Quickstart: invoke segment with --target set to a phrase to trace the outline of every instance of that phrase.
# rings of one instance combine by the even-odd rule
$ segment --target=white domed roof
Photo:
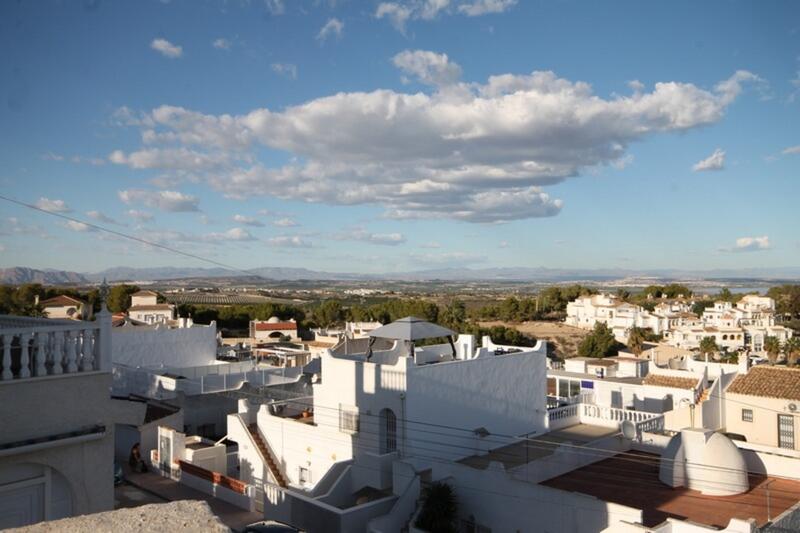
[[[699,429],[685,429],[672,438],[662,454],[659,476],[659,480],[672,487],[685,486],[708,495],[731,495],[746,492],[749,488],[746,463],[740,449],[726,436],[713,430]]]
[[[268,323],[272,323],[272,324],[281,322],[280,321],[279,317],[273,316],[267,320]]]

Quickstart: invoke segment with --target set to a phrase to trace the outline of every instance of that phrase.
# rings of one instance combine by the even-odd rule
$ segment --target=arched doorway
[[[23,526],[47,520],[54,520],[73,516],[73,504],[72,491],[66,478],[56,470],[48,466],[32,463],[24,463],[0,467],[0,529]]]
[[[395,452],[397,448],[396,417],[394,413],[391,409],[385,408],[380,411],[380,453],[383,454]]]

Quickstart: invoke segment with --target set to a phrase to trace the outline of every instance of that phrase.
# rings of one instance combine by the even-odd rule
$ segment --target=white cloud
[[[192,212],[199,211],[199,201],[195,196],[189,195],[176,191],[150,191],[138,189],[119,190],[118,196],[125,204],[139,203],[168,212]]]
[[[516,4],[518,0],[475,0],[459,5],[458,10],[468,16],[479,16],[487,14],[500,13],[505,12]]]
[[[420,248],[429,249],[436,249],[441,248],[441,244],[438,242],[434,241],[430,241],[420,245]]]
[[[246,225],[256,227],[263,227],[264,223],[255,218],[239,214],[235,214],[232,218],[235,222]]]
[[[249,231],[243,228],[236,227],[221,233],[216,232],[203,235],[200,240],[211,242],[215,242],[236,241],[241,242],[257,240]]]
[[[404,34],[406,29],[406,23],[412,15],[412,9],[394,2],[383,2],[378,5],[374,16],[379,19],[387,18],[395,29]]]
[[[724,169],[725,151],[720,149],[716,149],[713,154],[695,164],[692,168],[694,172],[705,171],[715,171]]]
[[[782,154],[787,155],[800,154],[800,145],[795,145],[797,146],[793,146],[785,148],[782,152]]]
[[[273,246],[280,247],[302,248],[306,248],[311,247],[311,243],[305,240],[298,236],[279,236],[268,239],[268,243]]]
[[[344,27],[344,23],[340,20],[336,18],[330,18],[320,30],[316,38],[321,41],[326,41],[330,37],[341,38]]]
[[[282,218],[272,221],[272,225],[279,227],[294,227],[298,226],[298,223],[292,219],[287,217]]]
[[[65,159],[62,155],[51,152],[48,152],[42,155],[42,159],[46,160],[55,161],[62,161]]]
[[[273,15],[281,15],[285,13],[285,6],[283,0],[264,0],[265,6],[268,12]]]
[[[156,38],[151,42],[150,46],[153,50],[157,51],[166,57],[175,59],[182,56],[183,50],[181,46],[175,45],[169,41],[162,38]]]
[[[45,211],[56,213],[67,213],[73,211],[68,206],[64,200],[58,199],[51,199],[44,197],[40,197],[38,201],[35,204],[36,207]]]
[[[81,222],[69,220],[63,223],[62,226],[73,231],[80,232],[88,232],[97,231],[93,227]]]
[[[217,38],[212,42],[212,46],[217,49],[224,50],[229,50],[231,47],[231,43],[228,39],[222,38]]]
[[[501,248],[508,248],[510,245],[511,244],[507,241],[501,241],[498,243],[498,247]]]
[[[0,252],[4,252],[6,251],[6,247],[2,244],[0,244]]]
[[[359,241],[371,244],[380,245],[396,246],[405,243],[407,239],[402,233],[392,232],[394,233],[375,233],[369,232],[361,228],[357,228],[350,231],[343,232],[333,237],[338,240],[352,240]]]
[[[111,217],[99,211],[94,210],[86,212],[86,215],[95,220],[101,222],[109,224],[120,225],[124,225]]]
[[[294,80],[297,79],[298,71],[296,65],[289,63],[272,63],[270,66],[273,71],[278,74]]]
[[[733,252],[748,252],[766,250],[771,248],[769,237],[765,235],[766,236],[754,237],[743,237],[736,239],[735,247],[721,248],[720,251]]]
[[[434,86],[443,86],[452,84],[457,82],[461,76],[461,66],[451,62],[446,54],[440,54],[429,51],[419,50],[405,50],[395,55],[392,60],[394,65],[405,73],[417,77],[422,84]]]
[[[399,31],[405,35],[406,25],[409,20],[434,20],[441,14],[459,13],[468,16],[478,16],[495,13],[502,13],[515,5],[518,0],[475,0],[463,1],[454,6],[451,0],[409,0],[393,2],[382,2],[377,6],[374,16],[378,19],[386,18]]]
[[[317,98],[282,110],[256,109],[242,115],[209,115],[166,105],[134,117],[142,130],[156,130],[146,148],[131,153],[113,152],[110,160],[136,168],[162,170],[165,176],[194,175],[230,197],[247,198],[263,195],[286,199],[342,205],[375,204],[384,206],[388,216],[398,218],[448,218],[473,222],[496,222],[555,215],[563,207],[560,199],[551,198],[543,189],[599,166],[629,162],[628,145],[655,135],[689,130],[719,122],[745,83],[758,77],[740,71],[710,90],[679,82],[657,82],[650,91],[602,98],[585,82],[565,80],[550,72],[491,76],[485,84],[456,82],[424,92],[405,93],[388,90],[343,93]],[[441,80],[441,71],[431,67],[453,64],[435,53],[436,62],[410,63],[429,80]],[[270,167],[256,155],[263,147],[292,155],[287,164]]]
[[[133,209],[131,209],[126,212],[126,214],[138,222],[148,222],[153,221],[154,217],[151,213]]]

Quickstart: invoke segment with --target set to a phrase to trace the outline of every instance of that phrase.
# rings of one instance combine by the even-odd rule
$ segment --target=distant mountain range
[[[162,267],[141,268],[117,267],[93,273],[83,273],[47,269],[41,270],[24,267],[0,268],[0,284],[40,283],[53,285],[72,284],[86,284],[102,281],[105,277],[109,282],[132,281],[150,281],[198,278],[262,278],[275,281],[353,281],[366,280],[423,281],[492,281],[551,282],[586,281],[598,282],[622,280],[649,280],[660,282],[671,280],[692,281],[714,280],[791,281],[800,280],[800,267],[697,270],[664,269],[650,270],[618,269],[559,269],[539,267],[493,268],[474,269],[466,268],[449,268],[382,274],[335,273],[310,270],[304,268],[264,267],[241,271],[218,268]]]

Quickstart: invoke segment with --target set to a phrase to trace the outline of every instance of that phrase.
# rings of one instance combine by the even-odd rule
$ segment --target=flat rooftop
[[[541,484],[559,489],[591,495],[606,501],[641,509],[643,513],[643,522],[645,527],[654,527],[668,518],[687,520],[713,527],[725,528],[732,518],[742,519],[755,518],[759,526],[767,522],[767,483],[769,487],[771,515],[773,519],[800,500],[800,482],[771,477],[751,475],[749,492],[733,496],[706,496],[697,491],[684,488],[670,488],[658,479],[659,455],[630,451],[624,457],[618,456],[598,462],[544,482]]]
[[[568,444],[580,446],[601,438],[618,433],[619,430],[585,424],[577,424],[563,429],[532,437],[533,441],[529,440],[523,440],[494,449],[487,453],[475,455],[460,459],[458,462],[474,468],[485,469],[494,461],[502,463],[507,470],[516,467],[523,465],[550,455],[562,444]]]

